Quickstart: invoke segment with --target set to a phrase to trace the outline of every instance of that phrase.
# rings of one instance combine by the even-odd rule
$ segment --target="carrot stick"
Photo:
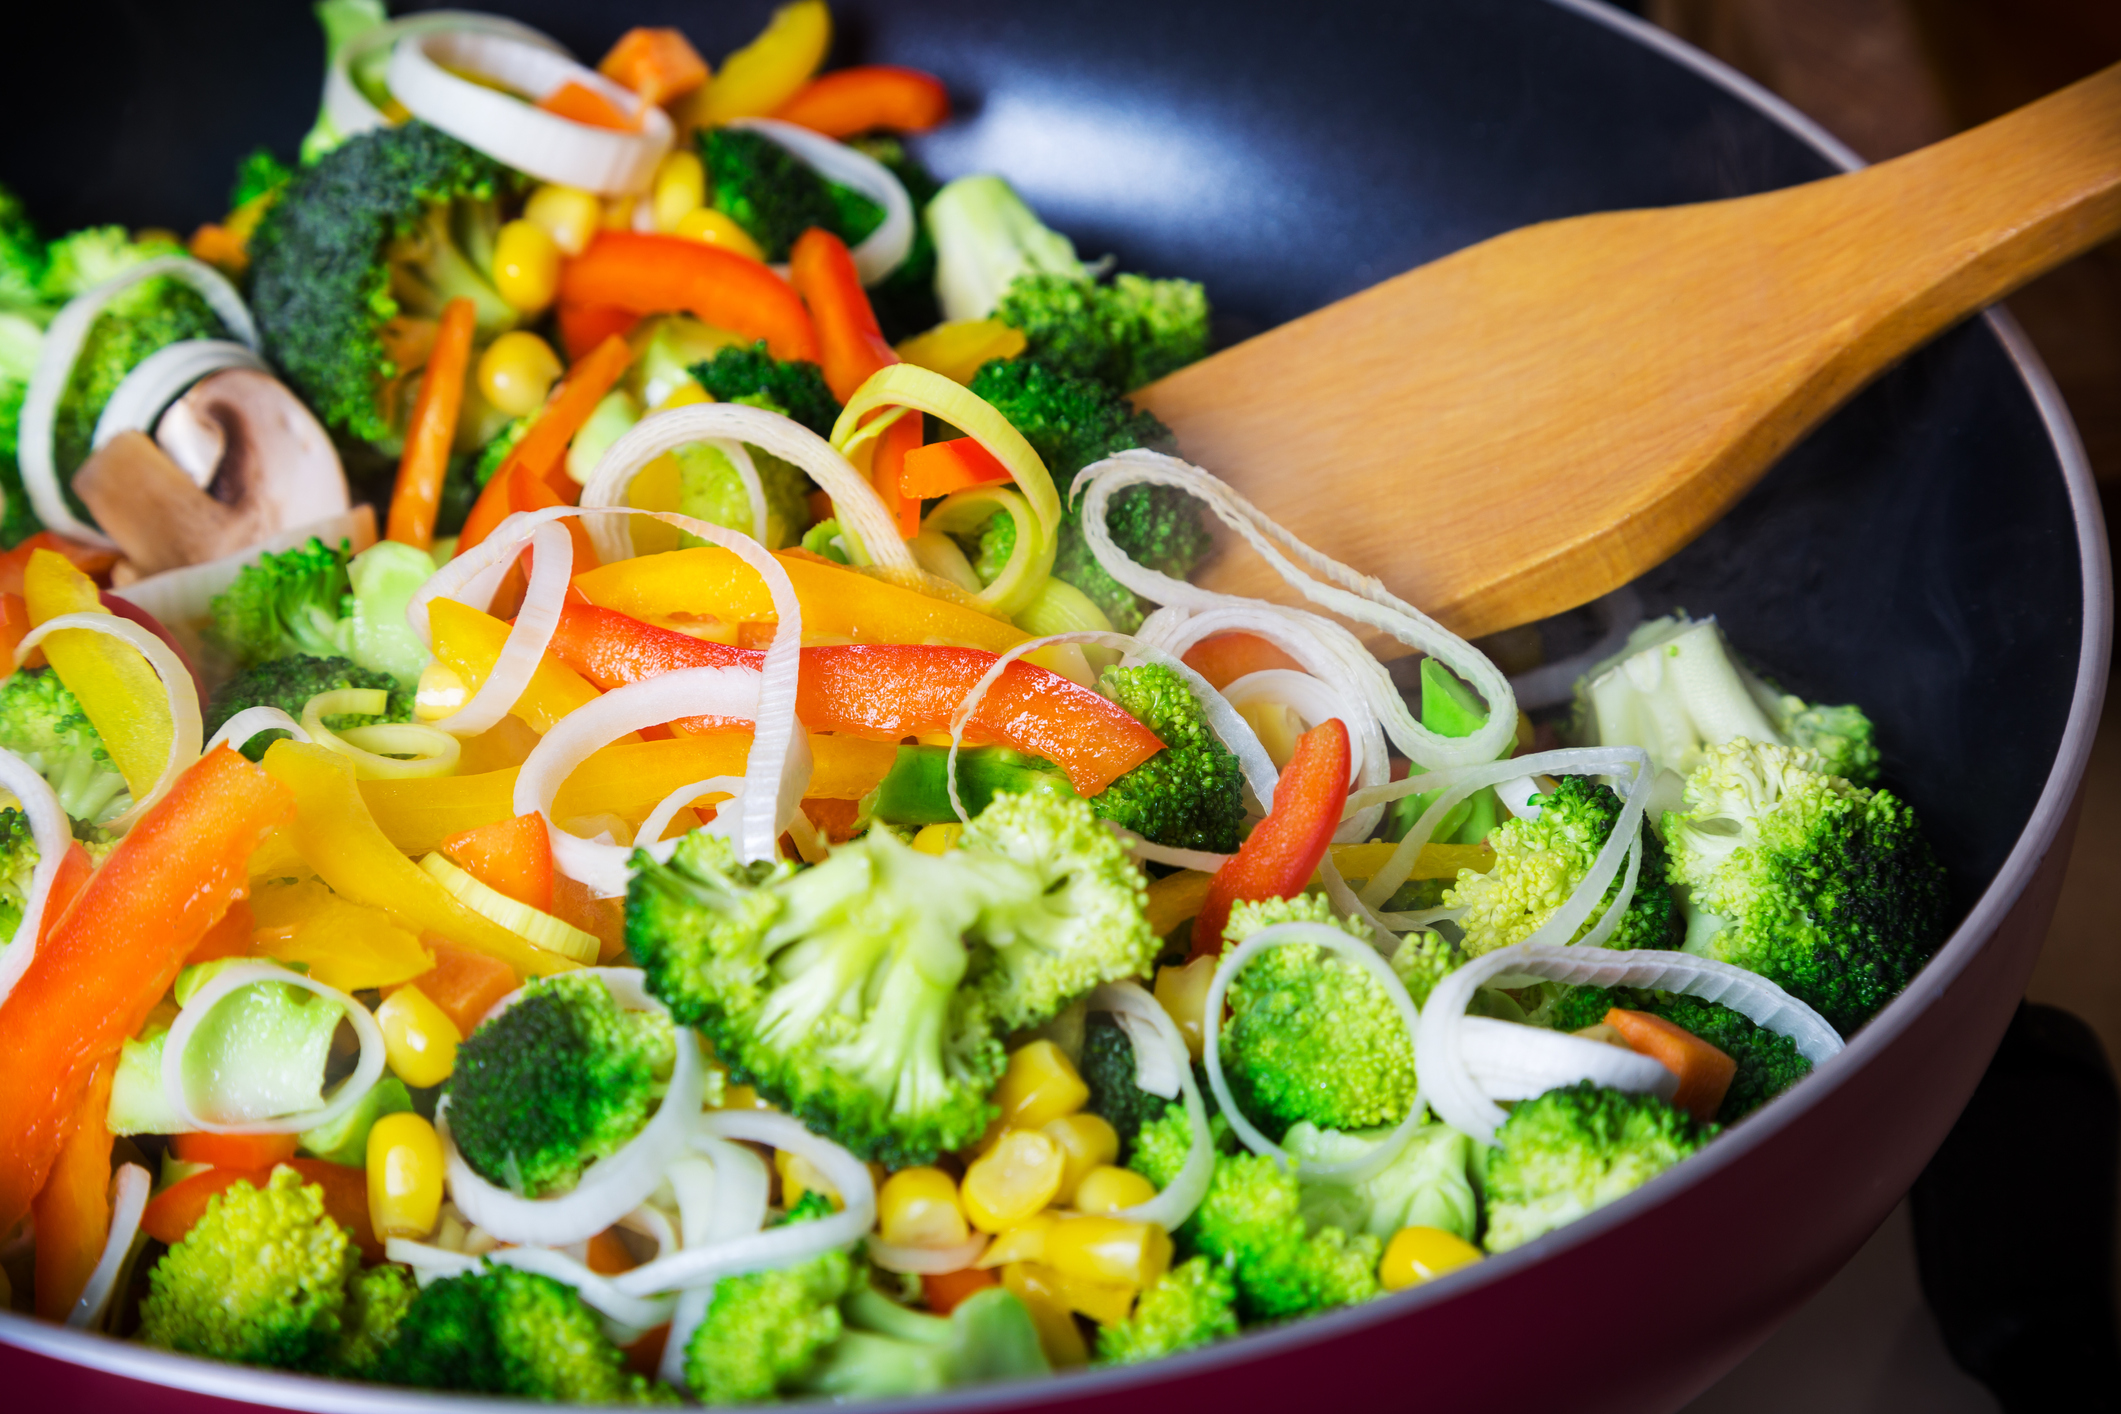
[[[1602,1021],[1616,1029],[1632,1050],[1656,1060],[1680,1078],[1671,1103],[1705,1122],[1714,1118],[1735,1075],[1736,1063],[1733,1057],[1668,1020],[1644,1012],[1611,1008]]]
[[[572,504],[555,493],[548,478],[539,476],[527,465],[519,465],[514,469],[510,489],[510,506],[513,511],[534,511]],[[579,517],[562,517],[559,523],[569,532],[573,545],[573,573],[580,574],[599,567],[600,561]],[[521,567],[527,576],[534,556],[527,553]],[[580,488],[570,482],[570,488],[578,493]]]
[[[200,1132],[174,1135],[171,1142],[176,1158],[182,1162],[240,1169],[265,1169],[295,1156],[298,1140],[294,1134],[220,1134]]]
[[[538,109],[584,125],[611,130],[630,132],[639,130],[637,121],[618,109],[608,98],[578,81],[570,80],[537,102]]]
[[[542,817],[533,813],[483,825],[453,837],[441,847],[444,854],[486,885],[532,908],[550,913],[553,905],[553,858],[549,833]]]
[[[681,31],[671,28],[636,27],[623,34],[597,66],[599,72],[641,95],[647,102],[660,105],[695,91],[709,80],[708,66]]]
[[[920,448],[924,429],[922,416],[917,410],[906,413],[879,437],[872,461],[871,480],[892,512],[902,539],[911,539],[920,532],[921,497],[906,490],[904,468],[909,455]]]
[[[67,1124],[96,1072],[139,1028],[198,942],[248,885],[248,860],[270,829],[291,816],[291,795],[262,770],[223,746],[191,766],[113,851],[41,945],[0,1012],[0,1169],[0,1231],[10,1231],[22,1217],[60,1154]]]
[[[32,1204],[36,1236],[35,1289],[37,1315],[49,1321],[64,1321],[85,1288],[106,1243],[111,1219],[109,1196],[112,1138],[105,1123],[116,1062],[107,1060],[97,1067],[86,1094],[70,1119],[59,1154],[44,1185]]]
[[[633,351],[623,338],[610,337],[572,367],[562,385],[487,483],[468,517],[459,541],[459,554],[477,545],[516,507],[511,503],[513,475],[518,467],[528,468],[533,476],[545,480],[562,461],[569,443],[633,359]]]
[[[475,325],[475,305],[469,297],[457,297],[446,304],[431,357],[423,371],[388,514],[386,537],[424,550],[431,546],[437,512],[460,411]]]
[[[921,132],[941,124],[950,114],[949,98],[941,82],[933,76],[914,69],[885,65],[854,66],[823,75],[811,81],[772,116],[839,139],[878,128]]]

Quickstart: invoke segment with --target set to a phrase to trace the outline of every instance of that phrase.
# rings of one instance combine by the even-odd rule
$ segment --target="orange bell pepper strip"
[[[482,686],[503,651],[510,629],[509,623],[453,600],[437,599],[430,602],[430,623],[436,659],[461,677],[470,693]],[[542,735],[569,713],[600,696],[598,689],[581,678],[548,650],[511,711]]]
[[[40,531],[26,538],[10,550],[0,554],[0,593],[23,594],[24,577],[30,557],[39,549],[60,554],[98,583],[106,582],[118,558],[117,553],[63,537],[49,531]]]
[[[552,911],[554,868],[550,836],[542,818],[533,812],[484,825],[462,833],[443,843],[442,853],[491,888],[527,906],[548,913]]]
[[[387,521],[386,537],[425,550],[432,544],[436,516],[463,398],[475,326],[475,304],[466,296],[450,300],[443,310],[434,348],[423,371],[400,462]]]
[[[623,34],[598,64],[598,72],[640,95],[646,102],[661,105],[699,90],[709,80],[709,67],[681,31],[673,28],[636,27]]]
[[[1646,1012],[1611,1008],[1602,1020],[1619,1032],[1631,1050],[1655,1060],[1676,1075],[1679,1083],[1670,1103],[1705,1123],[1714,1119],[1735,1076],[1736,1060],[1726,1052],[1670,1021]]]
[[[206,933],[186,957],[185,966],[191,966],[225,958],[246,956],[249,952],[255,925],[254,915],[247,901],[240,898],[231,904],[227,912]]]
[[[1302,664],[1266,638],[1246,632],[1229,632],[1213,635],[1200,641],[1183,655],[1182,661],[1197,672],[1219,691],[1238,679],[1253,672],[1274,669],[1302,670]]]
[[[469,949],[457,947],[432,936],[427,941],[435,960],[434,968],[416,978],[419,990],[447,1015],[462,1035],[469,1036],[492,1006],[518,987],[514,971],[496,960]]]
[[[920,533],[921,499],[904,485],[907,458],[921,447],[925,420],[918,411],[910,411],[896,420],[878,438],[871,458],[870,479],[892,515],[895,526],[902,539],[910,539]]]
[[[862,65],[827,73],[811,81],[772,116],[839,139],[882,128],[908,132],[924,131],[942,124],[950,115],[949,95],[940,80],[925,72],[892,65]]]
[[[383,1261],[384,1247],[376,1237],[369,1214],[365,1170],[314,1159],[291,1158],[272,1165],[250,1168],[216,1167],[179,1181],[151,1199],[142,1215],[141,1229],[150,1236],[171,1245],[181,1240],[205,1213],[210,1202],[239,1183],[262,1189],[270,1180],[272,1169],[283,1166],[295,1170],[306,1182],[322,1188],[325,1215],[345,1229],[367,1262]]]
[[[573,499],[566,498],[555,492],[548,478],[535,474],[529,465],[519,465],[513,470],[510,488],[510,506],[512,511],[530,512],[578,503],[581,487],[568,478],[568,487]],[[560,517],[559,524],[568,531],[572,545],[572,573],[580,573],[598,566],[601,561],[579,516]],[[518,568],[526,575],[534,564],[534,552],[527,551]]]
[[[0,1009],[0,1122],[0,1232],[19,1222],[58,1156],[68,1123],[98,1066],[115,1057],[173,982],[187,955],[248,884],[248,860],[267,833],[289,815],[291,796],[265,772],[222,746],[188,769],[118,844],[42,942],[30,966]]]
[[[37,1316],[49,1321],[64,1322],[85,1288],[106,1244],[111,1220],[110,1199],[112,1136],[105,1124],[116,1061],[108,1059],[98,1066],[83,1098],[71,1118],[55,1163],[32,1205],[35,1235],[35,1292]]]
[[[372,817],[355,783],[349,761],[322,748],[285,740],[273,743],[264,760],[264,770],[291,793],[298,808],[289,834],[298,853],[331,889],[350,900],[388,913],[400,926],[417,935],[432,932],[501,960],[527,977],[572,970],[575,965],[561,955],[545,950],[462,904],[432,877],[401,853]]]
[[[586,126],[624,132],[639,131],[638,118],[623,112],[604,95],[575,80],[569,80],[536,102],[538,109]]]
[[[550,483],[555,471],[561,471],[567,446],[632,361],[633,351],[623,338],[612,337],[605,340],[570,368],[566,378],[482,490],[459,537],[459,554],[481,542],[514,508],[511,503],[513,474],[520,465]]]
[[[238,1169],[266,1169],[295,1157],[299,1136],[292,1134],[223,1134],[198,1132],[172,1135],[171,1148],[180,1162]]]
[[[899,479],[901,493],[915,500],[944,496],[968,487],[1013,481],[1012,472],[973,438],[963,437],[919,447],[906,453]]]
[[[1194,923],[1190,958],[1219,956],[1223,949],[1223,932],[1234,902],[1296,897],[1304,890],[1326,854],[1343,812],[1349,789],[1351,743],[1345,724],[1333,717],[1301,735],[1288,766],[1281,772],[1270,811],[1238,849],[1212,876],[1206,898]]]
[[[764,264],[707,243],[678,236],[607,230],[600,232],[585,251],[562,265],[558,296],[563,305],[608,305],[642,315],[671,312],[691,313],[709,325],[765,341],[774,358],[817,362],[820,350],[811,319],[794,289]]]
[[[161,681],[140,651],[114,638],[85,630],[56,632],[42,644],[48,662],[79,702],[136,800],[144,797],[167,766],[175,730]],[[26,609],[33,626],[70,612],[108,614],[95,582],[61,554],[39,549],[31,554],[24,575]]]
[[[613,337],[625,339],[640,323],[645,316],[620,306],[560,302],[555,309],[563,347],[569,360],[578,360],[586,356],[606,340]]]
[[[32,626],[29,622],[25,600],[19,593],[0,592],[0,665],[12,672],[15,649]]]
[[[789,276],[807,308],[815,328],[824,378],[835,399],[843,403],[877,370],[898,363],[900,358],[883,336],[846,244],[837,236],[818,226],[805,230],[790,249]]]

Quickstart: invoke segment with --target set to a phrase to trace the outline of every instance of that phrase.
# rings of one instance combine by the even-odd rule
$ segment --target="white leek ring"
[[[528,535],[528,546],[534,553],[534,563],[520,608],[501,651],[478,690],[457,710],[431,724],[456,737],[480,735],[497,725],[527,690],[557,629],[573,568],[573,540],[564,527],[549,522],[536,525]],[[509,548],[521,551],[522,542],[504,542]]]
[[[13,753],[0,748],[0,787],[12,793],[28,821],[38,854],[23,901],[21,916],[12,939],[0,947],[0,1006],[4,1004],[18,981],[35,959],[52,887],[73,840],[70,822],[50,785],[27,763]]]
[[[461,755],[461,740],[447,732],[418,723],[369,724],[340,733],[324,725],[325,715],[379,715],[388,709],[388,693],[379,689],[341,689],[313,695],[305,702],[301,723],[305,738],[352,760],[357,779],[381,780],[423,778],[453,774]]]
[[[647,848],[659,842],[664,831],[678,812],[706,795],[720,793],[733,797],[741,794],[746,784],[742,778],[723,775],[692,782],[674,789],[651,811],[635,835],[634,846],[638,849]]]
[[[903,263],[913,244],[916,220],[909,194],[896,176],[880,162],[850,146],[800,126],[765,117],[734,120],[727,127],[755,131],[795,155],[829,181],[859,192],[883,208],[884,218],[877,228],[849,251],[859,278],[866,287],[880,283]]]
[[[214,748],[224,745],[239,751],[260,733],[272,730],[286,731],[297,741],[309,743],[311,738],[303,726],[279,708],[261,705],[244,709],[231,716],[202,748],[201,755],[210,754]]]
[[[349,995],[304,975],[270,963],[236,963],[213,975],[188,999],[170,1028],[164,1044],[162,1077],[166,1096],[173,1111],[188,1129],[220,1134],[277,1134],[300,1133],[332,1123],[353,1108],[381,1078],[385,1062],[385,1044],[379,1027],[369,1011]],[[221,1001],[243,988],[264,983],[276,983],[305,989],[339,1006],[353,1027],[361,1048],[355,1071],[323,1106],[293,1115],[227,1122],[203,1116],[193,1109],[183,1070],[184,1055],[199,1027]]]

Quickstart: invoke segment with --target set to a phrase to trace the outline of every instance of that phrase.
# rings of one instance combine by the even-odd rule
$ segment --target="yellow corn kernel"
[[[428,1120],[413,1112],[388,1115],[376,1121],[368,1134],[365,1163],[370,1217],[378,1239],[394,1237],[427,1238],[439,1221],[444,1187],[445,1163],[438,1135]]]
[[[772,1104],[761,1097],[753,1087],[745,1085],[733,1085],[725,1088],[721,1103],[716,1108],[727,1110],[753,1110],[770,1111],[774,1108]]]
[[[1103,1216],[1064,1216],[1045,1237],[1043,1264],[1080,1280],[1136,1288],[1146,1287],[1168,1270],[1173,1247],[1168,1233],[1155,1224]]]
[[[911,843],[913,850],[940,857],[955,848],[964,829],[964,825],[957,823],[940,823],[925,825],[916,833]]]
[[[1154,985],[1154,997],[1176,1024],[1193,1060],[1201,1060],[1204,1039],[1203,1022],[1206,998],[1219,958],[1212,955],[1195,959],[1180,967],[1165,967],[1158,970]]]
[[[1434,1227],[1408,1226],[1395,1233],[1386,1248],[1378,1273],[1380,1283],[1386,1290],[1398,1290],[1432,1280],[1458,1268],[1481,1260],[1483,1254],[1475,1246],[1454,1234]]]
[[[448,1016],[416,986],[409,984],[396,989],[379,1007],[374,1017],[384,1037],[386,1056],[390,1069],[413,1089],[439,1085],[451,1075],[462,1035]]]
[[[1070,1311],[1059,1295],[1051,1272],[1033,1263],[1013,1262],[1002,1267],[1002,1285],[1023,1302],[1032,1319],[1048,1361],[1058,1369],[1088,1364],[1088,1349]]]
[[[1062,1183],[1055,1201],[1064,1205],[1075,1204],[1080,1184],[1091,1171],[1116,1159],[1118,1151],[1118,1136],[1112,1126],[1100,1116],[1087,1112],[1080,1112],[1049,1122],[1040,1129],[1062,1149],[1065,1167]]]
[[[845,1205],[837,1189],[811,1162],[801,1155],[787,1150],[775,1150],[774,1163],[781,1180],[781,1207],[791,1210],[808,1192],[815,1191],[826,1197],[836,1212]]]
[[[1157,1190],[1146,1178],[1130,1170],[1106,1164],[1093,1169],[1082,1180],[1075,1192],[1073,1205],[1084,1214],[1110,1214],[1145,1203],[1155,1196]]]
[[[881,1186],[877,1198],[879,1232],[884,1242],[911,1246],[948,1247],[964,1243],[970,1235],[955,1183],[944,1171],[933,1167],[903,1169],[889,1176]]]
[[[496,409],[512,417],[526,417],[542,407],[551,388],[564,369],[560,359],[547,342],[535,334],[520,329],[500,334],[481,356],[476,371],[476,385],[481,396]]]
[[[602,223],[603,205],[594,194],[580,189],[556,185],[544,185],[532,194],[525,206],[524,218],[544,228],[562,254],[571,256],[582,254]]]
[[[553,302],[557,289],[561,252],[557,243],[545,227],[525,218],[507,222],[496,237],[494,261],[494,282],[496,290],[509,305],[527,314],[542,311]]]
[[[1101,1325],[1113,1325],[1125,1320],[1131,1312],[1138,1290],[1126,1285],[1088,1280],[1049,1265],[1040,1265],[1039,1275],[1050,1287],[1054,1295],[1069,1311],[1089,1317]]]
[[[1038,1262],[1043,1256],[1045,1239],[1059,1219],[1057,1214],[1049,1209],[1034,1214],[1027,1220],[997,1235],[974,1264],[979,1269],[989,1269],[1014,1262]]]
[[[708,403],[715,401],[697,382],[688,377],[678,383],[657,407],[658,411],[693,405]]]
[[[1051,1139],[1033,1130],[1013,1129],[1005,1133],[994,1147],[968,1167],[961,1189],[961,1201],[973,1225],[982,1231],[996,1233],[1019,1224],[1049,1204],[1061,1184],[1064,1166],[1060,1149]]]
[[[1089,1091],[1066,1054],[1053,1041],[1040,1039],[1018,1049],[1009,1055],[1006,1070],[993,1095],[1006,1126],[1034,1130],[1049,1122],[1080,1110],[1087,1100]]]
[[[750,259],[764,261],[764,252],[751,235],[729,215],[715,208],[702,206],[688,213],[680,219],[673,232],[677,235],[719,247]]]
[[[655,230],[666,233],[675,233],[682,218],[703,207],[705,198],[705,169],[696,152],[680,149],[668,153],[658,165],[652,184],[651,206]]]

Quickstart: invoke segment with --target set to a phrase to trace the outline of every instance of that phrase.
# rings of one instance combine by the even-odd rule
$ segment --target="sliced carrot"
[[[700,89],[709,79],[709,67],[682,32],[673,28],[637,27],[625,33],[599,63],[597,71],[639,94],[648,103],[661,105]]]
[[[298,1139],[294,1134],[219,1134],[202,1132],[173,1135],[172,1147],[177,1159],[183,1162],[235,1169],[266,1169],[295,1156]]]
[[[568,445],[633,359],[633,351],[623,338],[610,337],[573,365],[562,385],[496,471],[478,498],[459,538],[458,553],[470,549],[486,537],[516,507],[512,504],[514,471],[526,467],[535,478],[546,479],[562,462]]]
[[[189,966],[224,958],[245,956],[249,953],[255,926],[252,911],[247,901],[239,899],[233,903],[220,920],[211,927],[187,956],[184,963]]]
[[[263,1189],[277,1164],[246,1169],[218,1167],[190,1176],[162,1191],[147,1204],[141,1223],[142,1232],[172,1246],[183,1238],[204,1214],[210,1201],[240,1183]],[[347,1231],[368,1262],[383,1260],[384,1248],[375,1236],[369,1212],[365,1170],[313,1159],[289,1159],[282,1162],[322,1189],[325,1214]]]
[[[622,1347],[628,1369],[650,1380],[657,1378],[662,1358],[670,1333],[670,1323],[666,1322],[650,1329],[629,1345]]]
[[[954,1272],[939,1274],[924,1274],[921,1278],[924,1302],[929,1310],[939,1315],[947,1315],[959,1304],[980,1291],[999,1284],[998,1274],[990,1269],[966,1268]]]
[[[555,873],[551,913],[563,921],[599,939],[599,965],[608,965],[625,948],[623,900],[598,896],[585,885],[564,874]]]
[[[35,1291],[37,1314],[48,1321],[64,1321],[84,1289],[106,1242],[111,1219],[109,1195],[113,1138],[105,1124],[116,1061],[107,1060],[100,1065],[71,1119],[56,1162],[32,1206],[36,1236]]]
[[[1249,673],[1271,669],[1302,670],[1302,665],[1289,654],[1265,638],[1247,632],[1230,632],[1209,636],[1184,653],[1182,661],[1197,672],[1219,691]]]
[[[442,852],[482,882],[516,901],[544,912],[552,911],[554,870],[550,836],[542,816],[532,813],[478,827],[455,836],[443,845]]]
[[[541,110],[583,125],[618,131],[631,132],[639,130],[637,120],[623,112],[604,95],[575,80],[569,80],[537,102],[535,106]]]
[[[839,139],[880,128],[919,132],[937,126],[950,115],[948,93],[936,77],[914,69],[885,65],[866,65],[847,68],[816,77],[772,116]]]
[[[77,841],[69,846],[48,896],[39,940],[49,937],[84,890],[95,868],[84,847]]]
[[[902,416],[877,439],[871,470],[872,481],[890,509],[902,539],[911,539],[920,533],[921,498],[905,488],[904,470],[906,459],[921,446],[924,418],[916,411]]]
[[[1714,1118],[1735,1075],[1736,1061],[1725,1052],[1669,1021],[1644,1012],[1612,1008],[1602,1020],[1616,1029],[1632,1050],[1658,1061],[1680,1079],[1671,1103],[1705,1122]]]
[[[462,404],[475,326],[475,305],[469,297],[450,299],[442,314],[435,343],[420,382],[389,509],[386,537],[425,550],[431,545],[439,503]]]
[[[449,942],[430,933],[421,940],[435,957],[435,968],[415,979],[420,991],[449,1017],[461,1035],[468,1036],[497,1001],[517,989],[516,973],[507,964],[489,956]]]
[[[614,1275],[633,1269],[638,1263],[613,1229],[607,1229],[592,1236],[586,1243],[585,1264],[594,1272],[604,1275]]]
[[[1008,468],[971,437],[962,437],[911,449],[906,452],[899,480],[899,489],[903,495],[916,499],[939,497],[973,486],[1011,481],[1012,475]]]

